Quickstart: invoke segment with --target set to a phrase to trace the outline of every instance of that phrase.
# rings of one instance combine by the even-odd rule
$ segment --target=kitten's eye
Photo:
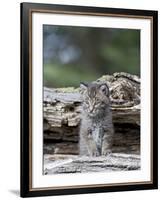
[[[105,107],[105,104],[103,103],[102,102],[101,107]]]
[[[87,102],[84,104],[87,109],[89,106],[89,104]]]
[[[87,102],[89,99],[88,95],[85,95],[84,98]]]
[[[93,107],[97,108],[101,106],[99,104],[94,104],[96,105]]]
[[[99,100],[96,104],[95,107],[105,107],[105,103]]]
[[[102,103],[101,102],[101,100],[100,99],[96,99],[96,104]]]

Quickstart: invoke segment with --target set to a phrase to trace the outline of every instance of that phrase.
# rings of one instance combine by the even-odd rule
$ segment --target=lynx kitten
[[[80,139],[79,141],[80,155],[96,156],[107,155],[111,152],[112,142],[114,130],[112,120],[112,115],[110,106],[109,93],[109,89],[107,84],[105,83],[81,83],[80,86],[80,90],[83,101],[82,106],[81,124],[80,129]]]

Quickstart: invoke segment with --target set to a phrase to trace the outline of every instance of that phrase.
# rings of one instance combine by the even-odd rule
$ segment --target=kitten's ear
[[[109,96],[109,88],[107,84],[105,83],[100,85],[100,90],[104,95]]]
[[[88,83],[82,82],[80,82],[80,88],[84,90],[87,89],[88,85]]]

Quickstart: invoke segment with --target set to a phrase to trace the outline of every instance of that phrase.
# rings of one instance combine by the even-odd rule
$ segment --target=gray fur
[[[81,83],[80,86],[80,91],[82,95],[82,101],[83,99],[82,107],[82,111],[80,131],[80,139],[79,141],[80,155],[96,156],[107,155],[112,152],[111,151],[112,143],[114,130],[112,120],[112,115],[110,106],[109,93],[109,89],[106,83],[99,84],[97,83]]]

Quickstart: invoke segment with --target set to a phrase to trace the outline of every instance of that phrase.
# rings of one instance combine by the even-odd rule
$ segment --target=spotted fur
[[[111,151],[113,139],[113,135],[114,131],[112,120],[112,116],[110,104],[109,93],[109,89],[107,84],[105,83],[81,83],[80,86],[80,91],[82,98],[83,101],[82,106],[82,111],[80,131],[80,142],[79,140],[80,155],[97,156],[106,155],[110,153]]]

